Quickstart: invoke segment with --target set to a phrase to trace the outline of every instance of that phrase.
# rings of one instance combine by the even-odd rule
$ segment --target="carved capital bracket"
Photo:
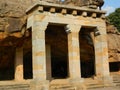
[[[69,24],[67,25],[66,25],[65,29],[67,33],[75,32],[79,32],[81,28],[81,25],[73,24]]]
[[[45,31],[47,29],[48,23],[49,22],[35,22],[33,26],[34,29],[36,30],[40,30]]]

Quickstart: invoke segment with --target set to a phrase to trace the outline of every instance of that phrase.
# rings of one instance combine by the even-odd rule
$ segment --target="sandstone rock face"
[[[0,5],[0,31],[10,33],[18,31],[20,31],[25,23],[26,23],[26,16],[25,12],[28,7],[36,1],[37,0],[1,0]]]
[[[0,46],[0,51],[4,53],[1,53],[0,54],[0,59],[1,59],[0,63],[0,67],[2,66],[6,66],[4,67],[11,65],[9,61],[7,62],[6,60],[8,59],[2,59],[5,57],[5,58],[9,58],[11,62],[13,62],[11,57],[10,53],[14,53],[14,51],[12,50],[7,49],[7,51],[5,52],[6,48],[10,45],[11,42],[11,45],[15,47],[16,46],[15,44],[18,40],[20,43],[20,40],[21,42],[20,37],[22,37],[21,31],[22,31],[26,22],[26,16],[25,12],[28,7],[36,1],[37,0],[1,0],[0,3],[0,44],[1,48]],[[4,55],[4,54],[5,53],[7,54]],[[4,47],[5,45],[5,49]]]
[[[8,79],[12,79],[14,77],[9,77],[8,74],[11,76],[15,76],[13,75],[14,69],[14,60],[15,56],[12,54],[15,54],[15,49],[16,45],[20,45],[20,41],[21,42],[23,43],[24,42],[20,40],[23,40],[21,31],[22,31],[24,27],[25,30],[24,24],[25,26],[26,20],[26,16],[25,12],[28,7],[36,1],[37,0],[1,0],[0,3],[0,73],[1,71],[0,76],[0,80],[4,79],[4,78]]]
[[[0,7],[0,16],[4,16],[15,17],[20,17],[26,14],[25,13],[25,12],[28,7],[36,1],[37,0],[1,0]]]
[[[120,32],[117,31],[117,30],[113,25],[107,24],[107,30],[108,36],[107,34],[108,38],[108,42],[109,56],[109,61],[111,62],[120,61]]]

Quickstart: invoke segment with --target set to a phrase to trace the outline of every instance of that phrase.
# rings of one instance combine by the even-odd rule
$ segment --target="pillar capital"
[[[67,24],[65,28],[67,33],[67,31],[72,32],[78,32],[79,33],[81,26],[82,25],[76,24],[68,24],[68,26]]]
[[[33,24],[33,28],[32,26],[33,30],[37,31],[35,30],[44,31],[47,29],[48,23],[49,22],[36,22]]]

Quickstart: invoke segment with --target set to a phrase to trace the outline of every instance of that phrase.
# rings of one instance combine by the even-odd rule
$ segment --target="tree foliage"
[[[118,31],[120,31],[120,8],[118,8],[115,10],[116,11],[107,16],[108,21],[116,27],[117,27]]]

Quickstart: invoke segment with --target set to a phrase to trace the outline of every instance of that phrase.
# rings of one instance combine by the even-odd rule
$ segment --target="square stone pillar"
[[[74,82],[81,82],[81,73],[80,58],[80,54],[79,39],[79,33],[81,26],[79,25],[69,25],[67,26],[66,27],[66,31],[68,34],[68,46],[69,60],[69,73],[70,79]]]
[[[45,31],[47,27],[48,23],[41,22],[43,23],[38,22],[34,22],[32,29],[32,43],[33,57],[33,79],[42,80],[46,80],[46,50],[45,47],[46,49],[45,44]]]
[[[48,23],[42,22],[42,23],[39,21],[34,21],[32,28],[32,52],[33,58],[32,62],[33,64],[33,81],[31,83],[31,90],[50,90],[48,89],[49,87],[49,81],[47,81],[47,77],[46,64],[46,53],[45,38],[45,31],[47,27]]]
[[[16,48],[16,52],[15,61],[15,79],[16,81],[20,81],[23,80],[23,48],[21,46],[20,48]]]
[[[95,43],[94,41],[95,49],[95,61],[96,71],[96,75],[97,79],[101,79],[100,80],[104,81],[105,85],[107,82],[107,84],[112,83],[112,78],[110,77],[109,66],[108,55],[108,51],[107,40],[106,27],[99,27],[98,30],[100,31],[100,35],[96,36],[95,37]]]

